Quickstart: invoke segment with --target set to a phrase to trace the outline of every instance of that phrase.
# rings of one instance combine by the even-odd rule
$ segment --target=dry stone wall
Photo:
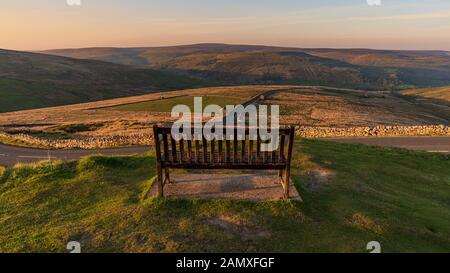
[[[407,136],[450,136],[450,127],[445,125],[426,125],[422,126],[387,126],[365,127],[350,127],[346,128],[326,127],[319,127],[299,126],[296,131],[296,135],[307,138],[322,138],[345,137],[366,137],[373,136],[384,137]]]
[[[153,135],[148,133],[138,134],[106,136],[102,137],[80,137],[69,139],[58,139],[60,140],[39,138],[25,134],[9,134],[0,132],[0,138],[6,139],[12,143],[19,143],[25,146],[32,146],[45,148],[64,149],[89,149],[106,148],[128,146],[137,145],[148,146],[153,144]],[[310,138],[326,138],[349,137],[368,137],[373,136],[381,137],[404,136],[450,136],[450,126],[442,125],[428,125],[426,126],[387,126],[365,127],[350,127],[346,128],[326,127],[319,127],[299,126],[296,130],[296,135],[301,137]]]

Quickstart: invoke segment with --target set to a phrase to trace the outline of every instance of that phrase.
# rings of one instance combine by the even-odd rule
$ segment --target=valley
[[[358,49],[309,49],[263,46],[215,44],[198,44],[182,46],[145,48],[105,48],[59,49],[35,53],[0,50],[0,141],[9,144],[53,148],[84,148],[89,149],[152,144],[151,126],[156,123],[175,121],[169,114],[175,105],[181,104],[193,107],[194,96],[202,96],[204,105],[236,105],[248,102],[257,105],[280,105],[280,124],[298,126],[298,135],[305,137],[342,137],[424,135],[447,135],[450,118],[449,86],[450,82],[450,54],[438,51],[401,51]]]
[[[228,104],[237,105],[251,100],[253,104],[280,105],[280,124],[299,126],[298,135],[306,137],[368,136],[449,135],[450,105],[447,101],[404,95],[394,92],[373,92],[325,87],[297,86],[265,86],[244,86],[203,88],[161,92],[102,101],[0,114],[0,138],[3,142],[16,145],[58,148],[85,148],[90,149],[137,145],[152,145],[152,124],[175,121],[170,112],[175,105],[184,104],[192,106],[195,96],[204,97],[204,106],[216,103],[222,106]]]
[[[130,48],[98,48],[60,49],[44,51],[44,53],[83,59],[90,59],[164,70],[205,80],[224,85],[263,84],[322,85],[373,90],[394,90],[421,87],[450,85],[450,55],[445,51],[424,51],[353,49],[323,49],[221,44],[195,44],[181,46]]]

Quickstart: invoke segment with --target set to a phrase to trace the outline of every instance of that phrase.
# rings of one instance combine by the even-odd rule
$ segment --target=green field
[[[177,105],[187,105],[193,112],[194,108],[194,96],[183,96],[179,97],[158,100],[141,102],[110,107],[104,109],[110,110],[121,111],[138,111],[161,112],[171,112],[173,107]],[[247,102],[245,98],[234,97],[230,96],[211,95],[209,96],[202,96],[203,100],[203,107],[213,104],[223,107],[227,105],[238,105]]]
[[[305,202],[277,201],[258,203],[224,200],[203,200],[143,199],[143,194],[153,181],[155,160],[152,154],[128,157],[111,157],[95,156],[67,163],[60,162],[18,166],[0,170],[0,252],[66,252],[65,246],[70,240],[80,241],[83,252],[316,252],[365,252],[368,241],[380,241],[383,252],[450,252],[450,159],[448,155],[419,152],[308,140],[297,140],[293,165],[293,179]],[[308,173],[319,166],[334,172],[336,177],[330,182],[310,187]]]
[[[41,98],[39,98],[39,95],[48,94],[50,87],[43,84],[33,84],[18,80],[2,79],[0,77],[0,112],[13,111],[36,108],[43,107],[47,106],[46,102]]]

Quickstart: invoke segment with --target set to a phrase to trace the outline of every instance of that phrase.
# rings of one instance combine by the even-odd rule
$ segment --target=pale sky
[[[82,0],[82,6],[69,6],[66,0],[0,0],[0,48],[23,50],[36,50],[60,48],[97,47],[119,47],[162,46],[211,42],[215,43],[256,44],[302,47],[413,49],[431,49],[450,50],[450,0],[381,0],[381,6],[369,6],[366,0],[317,0],[313,1],[293,0],[121,0]]]

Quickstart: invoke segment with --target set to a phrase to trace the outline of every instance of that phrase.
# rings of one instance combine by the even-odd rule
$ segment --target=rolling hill
[[[406,90],[402,92],[403,94],[413,96],[432,99],[440,100],[450,102],[450,86],[443,86],[445,87],[429,88],[410,90]]]
[[[92,59],[131,65],[144,66],[171,71],[225,84],[315,84],[354,88],[379,89],[402,89],[410,87],[424,87],[450,85],[450,53],[443,51],[409,51],[354,49],[310,49],[241,45],[211,44],[192,45],[167,47],[129,48],[95,48],[50,50],[45,53],[84,59]]]
[[[92,101],[143,94],[155,91],[172,90],[203,85],[200,81],[188,77],[160,71],[148,68],[141,68],[93,60],[85,60],[42,54],[4,50],[0,50],[0,112],[4,112]]]

